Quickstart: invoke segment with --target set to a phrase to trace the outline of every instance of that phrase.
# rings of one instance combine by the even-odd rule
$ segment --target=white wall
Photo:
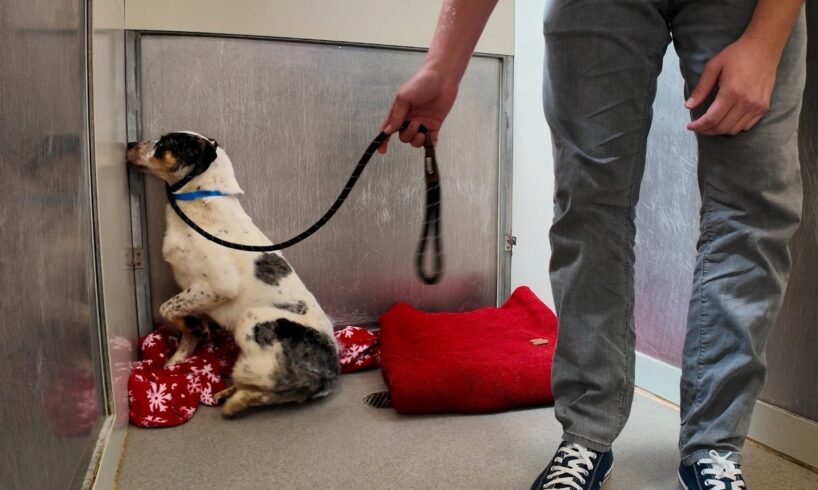
[[[517,239],[512,262],[512,286],[527,285],[544,301],[553,307],[552,291],[548,277],[548,264],[551,252],[548,237],[548,230],[553,217],[553,164],[550,135],[544,117],[542,107],[542,82],[544,46],[542,33],[544,5],[543,0],[515,0],[514,114],[513,126],[514,130],[513,209],[513,232]]]
[[[267,36],[426,48],[431,40],[440,7],[440,0],[415,0],[408,2],[373,0],[240,0],[134,0],[126,2],[126,29],[222,33]],[[477,47],[478,52],[509,55],[514,53],[514,0],[500,0]]]

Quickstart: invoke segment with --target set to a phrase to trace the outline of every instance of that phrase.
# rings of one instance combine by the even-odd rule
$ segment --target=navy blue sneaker
[[[703,458],[691,466],[680,465],[679,472],[679,479],[682,489],[687,490],[738,490],[747,488],[739,464],[728,459],[732,453],[727,453],[723,456],[714,450],[709,450],[709,458]]]
[[[564,441],[549,464],[532,485],[531,490],[597,490],[605,483],[610,476],[613,464],[613,456],[611,450],[603,453],[586,448],[581,445]]]

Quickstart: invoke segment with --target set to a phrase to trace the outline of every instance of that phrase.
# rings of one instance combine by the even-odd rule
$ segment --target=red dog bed
[[[393,407],[399,412],[410,414],[437,413],[476,413],[500,411],[518,407],[547,404],[553,401],[551,390],[551,366],[557,331],[557,317],[526,287],[519,287],[501,308],[486,308],[464,313],[424,313],[404,303],[393,306],[381,318],[381,353],[383,376],[390,390]]]

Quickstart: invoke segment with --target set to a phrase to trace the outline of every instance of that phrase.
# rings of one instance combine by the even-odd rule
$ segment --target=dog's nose
[[[128,142],[127,145],[127,150],[130,150],[137,146],[138,143],[136,142]]]

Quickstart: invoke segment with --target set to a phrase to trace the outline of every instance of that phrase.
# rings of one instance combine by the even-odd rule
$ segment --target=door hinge
[[[143,248],[130,248],[125,250],[125,254],[126,268],[133,270],[142,269],[144,268],[144,253],[145,253]]]
[[[517,237],[512,235],[505,235],[504,244],[504,251],[509,252],[511,252],[513,248],[517,243]]]

